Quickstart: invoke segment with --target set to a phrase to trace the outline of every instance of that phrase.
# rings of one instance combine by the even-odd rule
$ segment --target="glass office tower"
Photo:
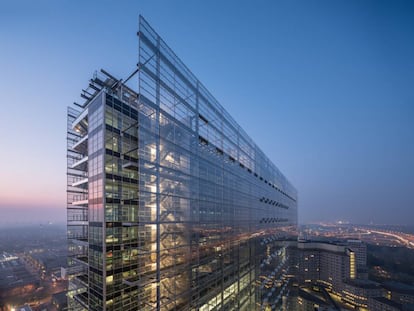
[[[68,300],[70,310],[266,310],[281,306],[284,295],[288,295],[288,260],[285,249],[275,242],[295,233],[297,218],[297,195],[295,189],[142,17],[139,19],[139,64],[133,74],[126,81],[119,80],[104,71],[90,80],[89,87],[81,93],[86,102],[68,108],[68,192],[69,287]],[[127,86],[134,77],[139,79],[135,88]]]

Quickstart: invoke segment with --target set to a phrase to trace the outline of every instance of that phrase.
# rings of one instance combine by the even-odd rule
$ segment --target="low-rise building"
[[[368,302],[369,310],[386,311],[398,311],[402,310],[402,305],[398,303],[384,297],[373,297],[368,300]]]
[[[369,298],[376,297],[381,297],[384,293],[382,288],[380,284],[376,282],[368,280],[362,279],[356,279],[343,282],[343,289],[341,293],[342,301],[352,306],[357,307],[367,308]]]

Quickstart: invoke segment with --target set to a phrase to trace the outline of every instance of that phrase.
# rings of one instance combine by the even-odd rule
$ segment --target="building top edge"
[[[224,118],[230,122],[244,140],[253,147],[258,156],[266,161],[269,168],[274,172],[274,176],[262,176],[266,179],[271,180],[278,176],[284,182],[278,185],[280,189],[287,193],[297,202],[298,191],[287,178],[243,129],[208,90],[196,77],[191,71],[172,50],[159,35],[149,24],[141,14],[139,17],[139,23],[140,31],[144,27],[158,37],[162,41],[163,45],[174,58],[177,63],[179,64],[180,70],[185,70],[185,73],[201,88],[204,95],[208,97],[209,104],[212,104],[217,111],[224,116]],[[100,71],[105,75],[102,79],[102,75],[95,73],[89,84],[88,88],[82,92],[81,96],[85,101],[83,105],[75,104],[77,106],[84,109],[103,91],[112,95],[116,95],[116,91],[122,88],[131,95],[136,97],[137,101],[139,97],[143,95],[129,87],[120,79],[116,78],[104,70]],[[122,96],[117,96],[119,100],[124,101]],[[131,105],[131,101],[127,104]]]
[[[230,120],[234,125],[240,133],[251,145],[255,146],[257,151],[258,151],[269,161],[269,165],[284,178],[287,187],[290,194],[295,197],[297,201],[298,191],[289,180],[269,158],[253,140],[235,120],[203,84],[180,58],[176,54],[162,38],[158,33],[148,22],[140,13],[139,18],[139,22],[140,32],[143,25],[153,33],[158,36],[160,40],[179,64],[180,68],[184,69],[186,73],[190,76],[192,80],[196,82],[202,90],[208,97],[209,101],[215,106],[218,111],[224,115],[226,119]]]

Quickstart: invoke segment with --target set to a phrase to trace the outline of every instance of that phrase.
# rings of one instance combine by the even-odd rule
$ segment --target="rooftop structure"
[[[403,305],[399,303],[395,302],[384,297],[373,297],[375,298],[370,298],[368,303],[371,310],[390,311],[396,311],[403,310]]]
[[[392,281],[387,281],[382,284],[382,285],[387,292],[387,297],[390,299],[399,303],[406,304],[414,304],[414,286],[398,282]]]

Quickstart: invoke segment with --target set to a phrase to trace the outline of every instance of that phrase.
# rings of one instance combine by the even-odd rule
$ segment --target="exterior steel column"
[[[161,270],[160,261],[161,253],[160,249],[161,245],[160,220],[161,222],[160,215],[160,138],[161,134],[160,123],[160,38],[161,37],[157,36],[156,66],[156,123],[157,127],[156,140],[156,226],[157,234],[156,232],[157,239],[156,244],[157,242],[156,270],[156,287],[157,297],[156,310],[159,311],[160,309],[160,298],[161,300],[160,285],[161,281],[160,276],[160,268]]]

